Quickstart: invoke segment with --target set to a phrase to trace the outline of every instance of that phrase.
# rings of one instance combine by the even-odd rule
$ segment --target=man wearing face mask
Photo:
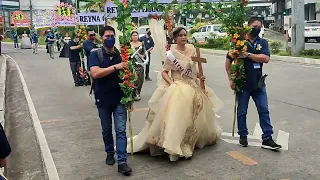
[[[264,63],[268,63],[270,58],[270,54],[268,44],[266,40],[259,37],[262,25],[262,21],[256,17],[252,17],[248,22],[248,25],[253,28],[251,32],[248,36],[248,47],[247,52],[240,55],[240,58],[244,59],[244,64],[246,76],[246,81],[243,88],[242,92],[238,94],[237,124],[238,128],[238,133],[240,136],[239,142],[241,146],[247,147],[248,143],[247,139],[248,131],[247,127],[246,120],[248,105],[251,96],[254,101],[258,111],[260,123],[261,128],[263,132],[262,137],[263,142],[262,143],[263,148],[275,150],[281,148],[281,146],[274,142],[272,138],[273,130],[270,119],[268,106],[267,95],[265,86],[264,81],[265,76],[262,75],[262,69]],[[230,78],[231,66],[233,59],[228,53],[226,60],[225,66],[230,82],[230,86],[234,91],[235,85]]]
[[[151,52],[154,48],[154,42],[152,36],[151,38],[151,33],[149,28],[146,29],[147,33],[146,35],[140,38],[140,41],[144,43],[145,47],[147,50],[149,58],[149,61],[147,65],[146,66],[146,70],[145,74],[146,72],[145,79],[147,81],[152,81],[149,75],[150,68],[151,56]]]
[[[79,74],[79,69],[81,65],[80,53],[81,51],[82,45],[79,44],[79,38],[74,32],[72,36],[73,39],[68,43],[68,47],[70,47],[69,53],[69,57],[70,65],[71,70],[74,81],[74,83],[76,87],[81,86],[83,86],[83,84],[81,81],[80,72]]]
[[[96,48],[97,48],[96,41],[96,34],[94,30],[90,29],[88,30],[87,31],[87,38],[84,42],[83,44],[83,48],[84,48],[87,59],[87,67],[88,71],[90,71],[89,66],[89,58],[92,50]]]
[[[89,64],[91,75],[94,80],[94,92],[96,104],[101,122],[103,140],[105,147],[105,152],[107,153],[106,164],[111,165],[115,165],[115,152],[117,153],[118,172],[128,176],[131,174],[132,170],[127,164],[127,142],[126,129],[127,113],[125,105],[121,104],[120,101],[123,96],[123,92],[118,84],[122,82],[119,76],[121,70],[127,67],[127,63],[123,62],[121,58],[120,53],[115,47],[115,30],[110,26],[105,26],[100,32],[103,42],[103,47],[91,52],[89,59]],[[116,151],[115,151],[112,131],[112,114],[113,116],[116,135]]]

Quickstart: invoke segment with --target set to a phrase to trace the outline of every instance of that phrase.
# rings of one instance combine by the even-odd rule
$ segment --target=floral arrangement
[[[130,4],[127,0],[115,0],[114,3],[118,6],[117,12],[118,12],[116,20],[118,24],[118,30],[123,33],[119,37],[120,47],[121,47],[120,51],[121,53],[122,61],[127,63],[127,68],[120,72],[120,77],[123,81],[123,83],[120,83],[121,90],[125,93],[121,100],[121,103],[126,105],[127,110],[128,114],[129,129],[131,152],[133,155],[133,137],[131,117],[131,113],[132,107],[134,100],[133,98],[134,94],[134,84],[135,78],[133,66],[133,62],[131,58],[133,52],[130,45],[131,39],[131,33],[134,28],[131,21],[131,14],[132,10]]]
[[[229,54],[234,60],[231,66],[231,79],[235,84],[235,93],[237,94],[241,92],[243,88],[245,81],[246,76],[244,66],[244,60],[238,57],[243,53],[247,51],[247,46],[248,44],[246,40],[247,38],[247,34],[250,33],[251,29],[245,25],[246,19],[247,7],[248,0],[238,0],[232,3],[231,7],[225,6],[221,3],[217,4],[218,8],[216,14],[219,18],[223,25],[223,27],[228,33],[231,38],[231,50]]]
[[[77,16],[76,9],[71,5],[67,3],[61,2],[56,5],[55,10],[53,13],[53,25],[56,26],[75,26],[77,22]]]
[[[231,81],[235,84],[235,90],[234,88],[235,95],[234,116],[233,120],[232,137],[235,133],[235,127],[237,111],[238,95],[241,91],[242,92],[246,77],[244,64],[244,60],[239,57],[242,53],[247,51],[247,46],[248,44],[246,40],[247,39],[247,34],[251,32],[251,28],[247,27],[245,24],[246,20],[247,8],[248,0],[237,0],[230,6],[224,6],[225,4],[220,3],[216,5],[218,10],[217,10],[216,14],[222,22],[223,26],[228,33],[231,38],[231,50],[229,54],[233,59],[231,66],[231,72],[230,77]]]

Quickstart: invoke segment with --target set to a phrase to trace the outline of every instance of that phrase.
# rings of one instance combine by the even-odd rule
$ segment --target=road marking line
[[[51,123],[60,122],[64,121],[64,119],[51,119],[49,120],[45,120],[39,122],[42,124]]]
[[[278,130],[277,143],[278,144],[279,144],[283,147],[280,149],[288,150],[289,146],[288,147],[289,141],[289,133],[287,132],[283,132],[285,131]]]
[[[228,143],[235,144],[239,144],[239,141],[238,140],[228,139],[222,138],[220,139]],[[262,144],[258,142],[248,142],[249,147],[250,146],[257,147],[261,147]]]
[[[254,128],[253,136],[255,136],[255,137],[260,139],[262,137],[262,133],[263,134],[259,123],[256,123],[255,130]]]
[[[19,66],[15,60],[11,57],[7,55],[13,62],[15,65],[18,71],[19,76],[23,87],[24,92],[28,105],[31,117],[33,121],[33,124],[36,134],[42,155],[42,156],[49,180],[60,180],[55,163],[54,164],[53,158],[46,139],[43,130],[41,126],[40,121],[38,116],[33,102],[26,83],[25,79]]]
[[[245,165],[252,166],[252,165],[256,165],[259,163],[250,158],[236,151],[229,151],[231,152],[226,152],[226,154],[227,154],[233,158],[239,161]]]

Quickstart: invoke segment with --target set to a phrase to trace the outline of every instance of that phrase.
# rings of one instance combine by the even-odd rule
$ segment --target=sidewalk
[[[290,63],[304,64],[315,65],[320,65],[320,59],[316,59],[300,57],[284,56],[271,55],[270,59],[272,60],[270,61],[276,61]],[[205,49],[201,49],[201,53],[204,54],[216,55],[221,56],[226,56],[226,55],[228,51],[227,50],[223,50]]]

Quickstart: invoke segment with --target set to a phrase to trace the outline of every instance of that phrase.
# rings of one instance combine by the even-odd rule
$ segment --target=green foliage
[[[310,57],[313,58],[320,59],[320,49],[308,49],[304,50],[300,52],[300,56]]]
[[[270,48],[272,53],[275,54],[280,52],[280,48],[282,47],[282,42],[280,41],[271,41],[269,42],[269,46]]]

